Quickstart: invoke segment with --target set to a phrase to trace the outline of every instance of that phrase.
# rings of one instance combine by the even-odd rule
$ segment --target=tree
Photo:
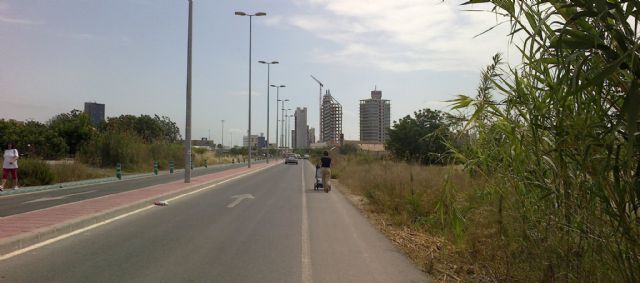
[[[446,140],[451,137],[450,125],[448,122],[451,115],[437,110],[427,109],[414,112],[415,118],[408,115],[394,123],[393,127],[388,130],[389,136],[386,146],[397,158],[409,161],[417,161],[424,164],[444,164],[447,151]]]
[[[68,154],[75,155],[81,145],[89,140],[92,135],[95,131],[90,122],[89,116],[79,110],[75,109],[67,113],[60,114],[49,120],[48,125],[52,131],[62,137],[69,148]]]
[[[137,117],[133,115],[122,115],[118,117],[112,117],[102,126],[102,130],[113,133],[118,133],[134,135],[141,137],[145,143],[156,143],[160,142],[173,143],[179,141],[181,138],[179,129],[175,122],[171,121],[169,117],[156,115],[153,117],[146,115],[141,115]]]
[[[68,153],[69,149],[63,138],[45,125],[36,121],[27,121],[24,125],[18,128],[20,137],[16,143],[17,148],[21,150],[21,154],[28,154],[32,157],[41,157],[47,159],[56,159],[61,157]]]
[[[163,138],[165,142],[173,143],[181,140],[180,130],[175,122],[168,117],[164,116],[161,117],[156,114],[154,118],[159,125],[161,129],[163,134]]]

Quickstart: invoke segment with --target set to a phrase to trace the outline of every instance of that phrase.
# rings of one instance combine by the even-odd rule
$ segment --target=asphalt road
[[[21,194],[13,194],[0,197],[0,217],[12,215],[59,205],[98,197],[137,189],[178,180],[184,179],[184,171],[178,173],[169,175],[169,174],[128,179],[105,183],[82,186],[81,187],[57,189]],[[248,166],[245,163],[239,163],[235,164],[210,166],[209,168],[198,168],[192,171],[192,176],[197,176],[217,172],[228,169]]]
[[[429,278],[418,270],[337,191],[327,193],[312,190],[314,168],[306,161],[298,165],[278,165],[204,191],[178,199],[163,207],[158,206],[0,262],[0,282],[305,282],[429,282]],[[236,197],[241,195],[254,197],[241,199]]]

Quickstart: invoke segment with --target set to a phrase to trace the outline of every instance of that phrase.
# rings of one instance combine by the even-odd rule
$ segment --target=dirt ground
[[[494,282],[491,275],[486,273],[485,269],[466,258],[461,251],[457,250],[455,246],[441,237],[427,234],[423,231],[419,231],[406,227],[401,227],[392,224],[388,216],[379,213],[375,213],[368,205],[365,197],[354,194],[345,186],[340,184],[337,180],[332,180],[334,187],[340,190],[351,202],[356,207],[367,217],[370,222],[382,232],[401,250],[423,271],[429,274],[437,282]]]

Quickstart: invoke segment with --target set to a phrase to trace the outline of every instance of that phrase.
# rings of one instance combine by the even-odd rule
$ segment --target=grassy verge
[[[439,282],[454,281],[491,281],[493,270],[484,262],[477,261],[486,251],[480,243],[490,242],[493,235],[481,227],[482,233],[477,233],[476,227],[470,227],[470,220],[474,221],[475,225],[485,226],[490,221],[490,216],[480,210],[475,188],[482,186],[482,181],[472,178],[460,168],[455,166],[424,166],[390,161],[365,155],[336,155],[332,172],[347,189],[346,193],[351,194],[351,199],[366,212],[373,223],[426,272],[431,273]]]
[[[24,158],[19,161],[19,183],[22,187],[46,185],[76,181],[109,177],[115,176],[115,166],[95,167],[89,164],[84,163],[80,160],[64,160],[49,162],[37,159]],[[243,160],[242,156],[236,156],[228,155],[220,156],[211,151],[202,151],[194,154],[193,163],[194,167],[203,167],[206,159],[208,166],[213,166],[219,164],[226,164]],[[123,172],[127,174],[148,173],[153,172],[153,161],[149,160],[145,162],[138,162],[134,165],[123,163],[122,168]],[[169,170],[169,160],[159,160],[159,170]],[[182,158],[180,161],[176,160],[175,169],[182,169],[184,161]],[[10,179],[5,186],[9,188],[14,186],[14,181]]]
[[[95,168],[89,166],[85,164],[75,162],[73,163],[65,163],[49,165],[50,169],[53,174],[54,178],[52,183],[59,183],[68,182],[91,179],[110,177],[114,176],[115,172],[113,169]]]

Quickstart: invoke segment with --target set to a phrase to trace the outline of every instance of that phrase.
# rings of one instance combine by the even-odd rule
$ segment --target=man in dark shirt
[[[331,185],[329,183],[331,177],[331,173],[330,169],[331,165],[331,159],[329,155],[328,151],[324,151],[323,155],[321,158],[321,166],[322,182],[324,189],[324,190],[327,194],[331,189]]]

